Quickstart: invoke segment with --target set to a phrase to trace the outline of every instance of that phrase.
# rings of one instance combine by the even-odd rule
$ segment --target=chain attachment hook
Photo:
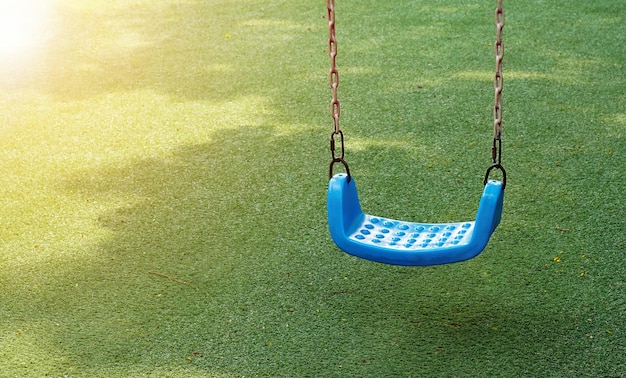
[[[493,163],[487,170],[485,175],[484,182],[483,184],[486,185],[489,180],[489,177],[493,169],[502,171],[502,180],[503,186],[502,184],[502,189],[503,191],[506,187],[506,178],[507,178],[505,169],[502,165],[498,163]]]

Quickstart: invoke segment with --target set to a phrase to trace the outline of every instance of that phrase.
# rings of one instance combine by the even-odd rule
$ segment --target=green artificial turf
[[[626,376],[626,224],[624,220],[626,179],[625,3],[611,0],[505,1],[504,113],[503,162],[509,175],[503,219],[485,251],[470,262],[423,268],[394,267],[363,261],[340,252],[331,242],[324,215],[331,126],[329,104],[326,6],[323,1],[58,0],[47,2],[13,2],[32,6],[18,15],[0,7],[0,254],[0,377],[277,377]],[[473,218],[482,189],[482,177],[489,163],[492,133],[494,1],[367,1],[337,1],[337,20],[342,126],[346,136],[347,157],[366,212],[418,222],[462,221]],[[33,37],[15,46],[6,35],[29,35]]]

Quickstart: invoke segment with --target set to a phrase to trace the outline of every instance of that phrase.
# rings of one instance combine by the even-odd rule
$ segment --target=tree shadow
[[[55,373],[77,371],[98,373],[119,366],[123,369],[152,365],[187,366],[187,358],[208,362],[218,370],[232,368],[230,357],[249,359],[239,348],[247,342],[260,342],[259,336],[233,335],[250,327],[253,333],[262,331],[250,325],[256,315],[265,321],[276,321],[291,314],[278,297],[284,294],[278,285],[310,264],[312,259],[293,246],[304,242],[318,253],[328,249],[330,244],[325,232],[324,197],[325,178],[319,167],[325,167],[313,143],[317,138],[317,132],[303,130],[298,136],[277,136],[272,127],[218,133],[211,143],[183,146],[170,155],[131,161],[126,165],[106,165],[76,173],[65,180],[63,196],[79,197],[81,202],[105,209],[94,219],[107,236],[96,239],[91,247],[80,246],[67,252],[68,258],[53,272],[42,266],[34,268],[45,274],[41,290],[32,292],[19,286],[17,276],[3,288],[22,299],[12,305],[17,314],[27,311],[32,315],[23,324],[43,324],[50,327],[46,332],[41,331],[36,345],[59,360]],[[273,307],[280,309],[278,317],[250,313]],[[13,317],[16,328],[19,321]]]

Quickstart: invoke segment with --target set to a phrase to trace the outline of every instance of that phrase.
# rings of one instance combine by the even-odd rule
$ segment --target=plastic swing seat
[[[427,224],[402,221],[364,214],[361,209],[354,178],[340,172],[330,179],[328,187],[328,219],[331,236],[336,245],[346,253],[368,260],[382,263],[407,266],[423,266],[443,264],[463,261],[477,256],[486,246],[492,234],[500,222],[504,197],[503,182],[496,180],[487,180],[478,208],[475,221],[435,224]]]

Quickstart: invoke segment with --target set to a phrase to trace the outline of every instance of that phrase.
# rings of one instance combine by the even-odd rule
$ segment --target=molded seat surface
[[[354,177],[348,182],[348,177],[344,172],[331,177],[328,188],[328,218],[331,235],[338,247],[349,254],[369,260],[389,264],[411,266],[423,266],[450,263],[466,260],[476,256],[485,248],[492,233],[500,222],[504,194],[501,181],[489,180],[484,188],[475,221],[433,224],[409,222],[365,214],[361,210]]]

